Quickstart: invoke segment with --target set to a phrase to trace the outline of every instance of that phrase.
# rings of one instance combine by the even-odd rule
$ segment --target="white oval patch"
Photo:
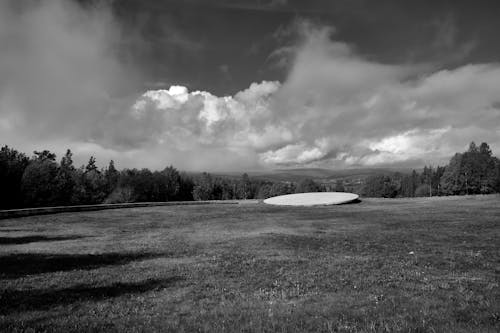
[[[359,195],[351,193],[339,192],[313,192],[309,193],[301,193],[285,195],[278,196],[269,198],[264,200],[264,203],[274,205],[299,206],[331,205],[343,204],[357,200],[359,197]]]

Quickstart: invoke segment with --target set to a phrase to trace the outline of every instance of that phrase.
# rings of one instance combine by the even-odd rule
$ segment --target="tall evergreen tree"
[[[89,172],[94,171],[99,172],[99,171],[96,165],[96,159],[92,156],[91,156],[85,168],[85,172]]]
[[[441,187],[444,194],[466,194],[491,193],[495,191],[498,177],[498,170],[496,167],[496,158],[492,156],[490,147],[485,143],[482,143],[479,148],[472,141],[467,152],[461,154],[457,153],[450,161],[449,165],[445,169],[441,181]]]
[[[34,151],[34,156],[24,171],[22,178],[22,190],[24,194],[25,202],[26,206],[30,207],[51,206],[58,205],[58,191],[56,179],[58,172],[58,166],[55,161],[56,155],[46,150],[39,152]]]
[[[238,199],[248,199],[254,196],[252,194],[251,182],[247,173],[244,173],[241,177],[237,187],[237,195]]]
[[[117,187],[120,175],[119,171],[115,168],[114,162],[115,161],[111,160],[108,166],[106,170],[105,168],[104,174],[106,190],[106,195],[107,195],[111,194],[116,187]]]
[[[76,170],[73,165],[72,154],[70,150],[68,149],[65,154],[62,158],[59,166],[56,178],[57,202],[58,205],[68,205],[74,203],[74,196],[76,185]]]
[[[79,200],[85,204],[95,204],[102,203],[106,197],[106,183],[103,175],[97,167],[95,158],[91,156],[88,163],[83,171],[80,175],[81,189],[83,189]]]
[[[21,183],[24,172],[29,163],[29,159],[26,155],[4,145],[0,150],[0,209],[18,208],[23,206],[23,196],[21,188]]]

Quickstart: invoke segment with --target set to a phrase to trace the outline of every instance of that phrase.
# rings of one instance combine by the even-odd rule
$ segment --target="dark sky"
[[[287,71],[272,54],[279,48],[294,43],[295,36],[288,31],[295,20],[307,19],[317,23],[335,27],[334,39],[353,44],[358,54],[380,62],[393,63],[426,62],[450,68],[471,62],[495,62],[500,60],[500,44],[497,39],[500,28],[500,1],[486,1],[435,0],[427,1],[383,0],[287,0],[168,0],[164,1],[144,0],[119,0],[113,2],[113,8],[128,39],[120,49],[121,57],[142,69],[145,76],[143,84],[147,87],[168,86],[172,84],[182,84],[192,89],[208,90],[217,95],[232,94],[247,87],[249,83],[264,80],[284,80]]]
[[[355,168],[366,167],[420,167],[447,163],[455,152],[464,151],[471,141],[488,142],[496,155],[500,152],[500,0],[426,0],[164,0],[7,0],[0,2],[0,145],[7,144],[29,154],[33,150],[49,149],[60,155],[68,148],[73,149],[76,163],[83,163],[93,154],[102,166],[112,159],[121,167],[147,167],[159,170],[171,164],[181,169],[197,171],[236,171],[291,167]]]

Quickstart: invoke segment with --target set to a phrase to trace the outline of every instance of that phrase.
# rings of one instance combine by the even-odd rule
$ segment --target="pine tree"
[[[496,167],[496,158],[492,156],[491,150],[487,143],[482,143],[479,148],[472,141],[467,152],[461,154],[457,153],[450,161],[449,165],[445,169],[440,184],[444,194],[467,194],[492,193],[496,190],[498,175],[498,170]]]
[[[58,173],[58,166],[55,161],[56,155],[46,150],[39,152],[34,151],[34,156],[24,171],[21,183],[26,206],[30,207],[53,206],[58,204],[58,191],[56,178]]]
[[[29,159],[26,155],[4,145],[0,150],[0,209],[18,208],[23,206],[23,195],[21,189],[21,183],[23,174],[29,163]]]
[[[114,162],[112,159],[104,173],[106,192],[107,195],[111,194],[118,184],[120,174],[118,170],[115,167]]]
[[[87,164],[85,168],[85,172],[87,173],[93,171],[99,172],[99,171],[96,165],[96,159],[92,156],[91,156],[88,163]]]
[[[75,169],[73,165],[72,154],[70,150],[68,149],[65,154],[62,158],[59,166],[56,178],[57,196],[58,205],[68,205],[74,203],[73,201],[76,184],[76,176]]]

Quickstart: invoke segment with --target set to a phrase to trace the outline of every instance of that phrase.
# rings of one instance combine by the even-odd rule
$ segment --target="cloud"
[[[146,92],[138,99],[132,108],[131,114],[135,124],[142,123],[139,128],[149,127],[148,131],[142,132],[147,136],[142,139],[157,143],[167,142],[182,150],[196,149],[198,145],[211,145],[217,147],[223,147],[233,151],[250,148],[256,150],[276,140],[280,142],[282,137],[290,137],[284,130],[281,135],[275,136],[283,129],[265,125],[272,116],[270,104],[270,97],[281,87],[278,82],[263,82],[258,84],[253,84],[247,89],[232,96],[218,97],[206,91],[200,91],[188,92],[188,88],[181,86],[173,86],[166,90],[154,90]]]
[[[500,64],[472,64],[454,69],[430,72],[428,67],[420,65],[399,65],[381,64],[356,55],[354,48],[345,43],[331,40],[333,29],[302,23],[302,40],[294,54],[293,63],[287,78],[275,97],[274,112],[281,115],[286,128],[293,128],[297,142],[293,142],[261,155],[263,161],[278,164],[301,164],[310,162],[322,166],[348,166],[409,164],[413,166],[425,163],[443,163],[456,151],[462,150],[471,140],[486,141],[496,147],[500,147],[500,141],[496,134],[500,128],[500,111],[494,107],[500,93]],[[304,152],[313,152],[310,159],[304,159]],[[388,149],[391,144],[398,146],[400,150]],[[460,140],[456,140],[458,132],[465,134]]]
[[[4,126],[0,139],[4,142],[13,144],[12,140],[25,141],[75,139],[85,141],[92,139],[94,129],[113,102],[115,93],[135,78],[133,69],[126,70],[120,62],[113,46],[120,41],[120,30],[108,7],[99,4],[83,7],[72,1],[55,1],[2,1],[0,5],[0,42],[2,46],[0,57],[0,117]]]
[[[375,166],[418,166],[424,163],[445,163],[455,151],[461,151],[470,140],[489,141],[495,148],[500,143],[497,134],[500,129],[500,115],[497,102],[500,90],[500,66],[493,64],[468,65],[452,70],[443,70],[431,73],[420,73],[423,67],[381,64],[358,57],[347,44],[330,40],[330,29],[319,29],[306,32],[303,44],[299,47],[289,74],[284,83],[272,82],[254,83],[246,90],[229,97],[217,97],[207,92],[188,92],[184,87],[173,87],[168,90],[146,92],[137,103],[145,114],[153,116],[161,112],[167,121],[159,129],[164,135],[164,141],[187,150],[223,148],[230,152],[251,152],[261,166],[322,166],[326,167]]]
[[[346,43],[330,40],[334,29],[305,24],[300,24],[302,38],[294,52],[290,71],[287,78],[266,103],[270,109],[263,111],[261,116],[252,118],[252,123],[268,127],[287,135],[274,135],[272,141],[260,143],[257,152],[261,164],[274,166],[279,165],[354,166],[383,166],[398,165],[419,166],[425,163],[445,163],[454,152],[462,150],[472,140],[490,142],[494,148],[500,144],[497,134],[500,129],[500,114],[497,102],[500,90],[500,66],[496,64],[473,64],[454,69],[429,72],[429,68],[421,65],[398,65],[382,64],[357,56],[354,49]],[[257,148],[247,142],[248,147]]]
[[[435,38],[431,43],[431,51],[435,59],[440,62],[452,63],[456,63],[465,59],[475,49],[477,45],[476,41],[472,40],[460,41],[459,36],[459,31],[456,18],[453,14],[450,13],[438,19],[432,21],[431,24],[436,30]]]
[[[175,85],[167,89],[150,90],[131,98],[121,98],[115,93],[139,74],[122,63],[113,46],[122,39],[120,27],[107,7],[83,7],[72,2],[53,1],[49,2],[32,2],[17,7],[11,2],[0,4],[0,43],[5,46],[0,52],[0,140],[25,151],[48,148],[61,153],[68,147],[81,154],[93,154],[103,161],[113,158],[120,166],[162,168],[169,163],[187,170],[236,170],[283,166],[355,167],[362,166],[421,166],[425,163],[445,163],[454,152],[463,150],[471,140],[489,142],[494,152],[500,148],[500,64],[472,64],[452,69],[435,70],[419,64],[384,64],[359,56],[351,44],[334,40],[334,29],[304,21],[295,25],[297,40],[278,56],[286,57],[288,74],[284,82],[270,81],[250,84],[248,88],[229,96],[217,96],[207,91],[191,91],[185,86]]]

